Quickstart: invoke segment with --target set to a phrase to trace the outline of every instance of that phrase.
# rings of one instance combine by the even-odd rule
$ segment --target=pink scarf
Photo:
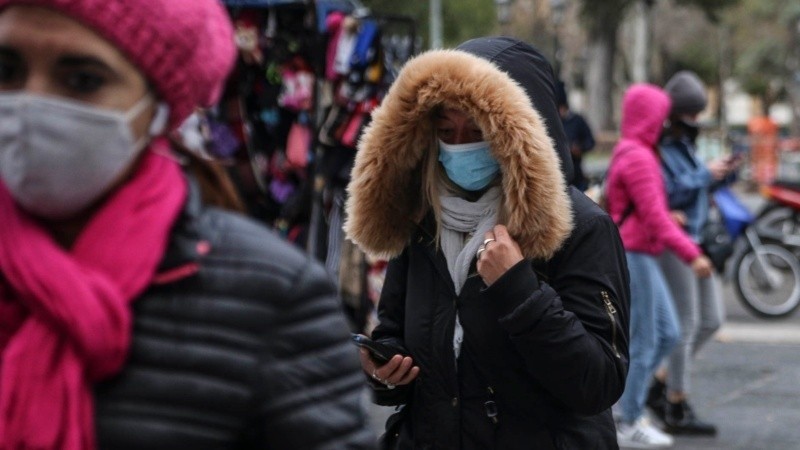
[[[5,186],[0,183],[0,358],[0,449],[30,449],[91,450],[96,447],[94,421],[93,384],[120,371],[126,359],[131,340],[132,322],[131,302],[147,288],[165,252],[171,229],[185,201],[187,188],[178,164],[161,154],[168,152],[168,142],[159,138],[147,151],[135,176],[115,192],[85,226],[71,250],[65,251],[28,216],[17,208]]]

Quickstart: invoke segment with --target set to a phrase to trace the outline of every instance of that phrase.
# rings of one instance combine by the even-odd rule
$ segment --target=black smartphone
[[[365,335],[353,333],[351,336],[353,341],[357,346],[365,348],[369,351],[372,358],[377,362],[381,364],[384,364],[390,360],[394,355],[399,353],[398,351],[384,344],[372,340]]]

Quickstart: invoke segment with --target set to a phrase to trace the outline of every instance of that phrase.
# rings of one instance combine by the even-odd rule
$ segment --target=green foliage
[[[741,83],[744,90],[752,95],[759,96],[769,101],[774,100],[784,91],[785,87],[795,75],[794,70],[789,62],[793,45],[798,45],[793,33],[797,33],[797,24],[800,19],[800,4],[795,0],[743,0],[725,18],[725,22],[731,31],[731,43],[736,62],[733,68],[733,74]]]
[[[581,0],[580,13],[581,18],[588,28],[591,35],[596,35],[601,33],[603,29],[609,29],[616,30],[622,22],[626,11],[637,0],[605,0],[601,1],[595,0]]]
[[[427,1],[413,1],[399,2],[395,0],[362,0],[362,3],[372,11],[372,12],[380,14],[384,13],[393,14],[401,14],[413,16],[421,19],[424,17],[427,21],[428,10],[429,6]]]
[[[675,0],[677,5],[684,6],[692,6],[701,9],[706,15],[711,22],[716,23],[721,20],[720,13],[727,8],[735,7],[741,0]],[[772,0],[770,0],[763,3],[768,3]]]
[[[443,31],[444,45],[450,48],[470,38],[492,34],[497,30],[496,12],[493,0],[442,0],[443,18]],[[375,14],[399,14],[409,16],[416,20],[418,33],[423,39],[422,48],[429,48],[429,1],[413,0],[400,1],[394,0],[361,0]]]
[[[782,8],[780,17],[779,18],[780,22],[783,26],[791,28],[797,26],[798,21],[800,21],[800,2],[795,1],[791,1]],[[796,31],[800,32],[800,30]]]
[[[411,0],[407,1],[387,0],[362,0],[363,4],[376,14],[393,14],[409,16],[416,21],[417,32],[423,41],[422,47],[427,48],[429,40],[428,37],[429,32],[428,25],[429,6],[427,1]]]
[[[444,31],[443,29],[445,47],[455,46],[464,41],[476,37],[485,36],[493,33],[497,26],[496,12],[493,0],[443,0]]]
[[[628,8],[635,4],[639,0],[581,0],[581,16],[583,20],[591,30],[606,27],[617,27],[623,19]],[[719,19],[719,13],[726,9],[736,5],[741,0],[675,0],[675,3],[680,6],[696,7],[702,10],[707,16],[711,20],[715,22]],[[649,0],[653,3],[665,0]]]
[[[772,95],[771,87],[783,71],[783,66],[782,62],[785,58],[785,51],[778,42],[764,40],[756,42],[749,48],[742,52],[735,66],[735,72],[739,77],[743,89],[750,94],[762,97]]]
[[[701,41],[690,44],[685,46],[672,55],[672,67],[669,73],[674,73],[681,70],[689,70],[693,71],[707,84],[716,84],[719,60],[719,56],[716,48]]]

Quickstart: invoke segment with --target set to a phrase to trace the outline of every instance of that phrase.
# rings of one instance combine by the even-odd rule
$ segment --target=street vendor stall
[[[324,53],[319,50],[324,45],[325,37],[318,24],[318,8],[325,12],[334,7],[345,13],[351,13],[360,6],[352,1],[318,2],[291,0],[224,0],[235,27],[239,56],[236,69],[230,78],[224,98],[210,119],[213,155],[231,161],[232,173],[251,216],[277,229],[288,239],[301,245],[306,244],[312,189],[309,181],[313,158],[313,145],[316,132],[317,82],[323,69]]]
[[[208,149],[212,156],[227,162],[232,176],[247,206],[249,215],[267,224],[326,264],[330,274],[338,279],[349,309],[358,310],[368,298],[367,275],[372,267],[357,250],[343,242],[341,230],[345,192],[359,137],[402,64],[415,53],[417,41],[414,21],[407,17],[372,14],[356,0],[224,0],[235,27],[239,56],[236,69],[229,79],[223,100],[206,117],[209,139]]]

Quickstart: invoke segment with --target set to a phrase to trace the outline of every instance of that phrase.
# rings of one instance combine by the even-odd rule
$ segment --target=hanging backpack
[[[372,20],[364,20],[361,25],[357,36],[353,52],[350,58],[350,64],[351,70],[362,71],[374,61],[379,52],[378,51],[380,43],[380,31],[377,23]]]
[[[596,203],[602,209],[609,213],[607,195],[608,187],[608,173],[613,163],[614,159],[621,151],[617,151],[612,156],[608,164],[608,168],[604,173],[600,180],[590,184],[584,194]],[[634,205],[632,201],[627,206],[619,220],[615,222],[618,227],[622,227],[621,226],[634,210]]]

